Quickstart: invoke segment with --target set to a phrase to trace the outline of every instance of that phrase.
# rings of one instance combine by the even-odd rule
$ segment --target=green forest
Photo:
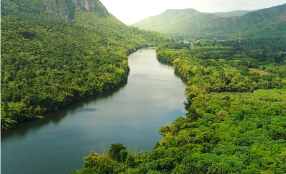
[[[177,42],[159,45],[156,50],[158,61],[172,64],[176,75],[183,79],[187,86],[185,93],[187,100],[185,107],[188,112],[185,117],[178,117],[169,125],[161,127],[158,133],[164,136],[160,142],[154,143],[153,151],[135,153],[121,144],[112,144],[108,152],[103,145],[103,154],[96,153],[92,151],[90,155],[84,158],[84,168],[77,171],[73,170],[71,174],[92,173],[185,173],[217,174],[232,173],[255,174],[284,174],[286,170],[286,72],[285,54],[274,51],[274,46],[264,50],[265,45],[261,44],[260,51],[252,48],[259,40],[251,40],[238,44],[234,41],[224,42],[225,46],[218,42],[204,40],[203,44],[198,42],[196,47]],[[260,57],[265,54],[265,58]],[[285,44],[285,40],[281,41]]]
[[[129,73],[128,59],[128,55],[140,48],[148,46],[155,46],[161,43],[175,40],[168,36],[155,32],[140,30],[134,27],[128,27],[102,8],[101,11],[72,11],[68,12],[73,15],[72,19],[67,19],[57,15],[35,8],[35,2],[41,5],[42,1],[28,1],[20,0],[14,1],[2,0],[1,35],[1,88],[1,126],[2,130],[7,130],[13,128],[16,124],[35,117],[40,116],[46,112],[57,109],[70,104],[77,100],[101,93],[106,90],[113,88],[126,81]]]

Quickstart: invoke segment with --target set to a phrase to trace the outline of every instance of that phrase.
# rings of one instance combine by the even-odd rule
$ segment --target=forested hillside
[[[256,37],[261,37],[259,38],[266,37],[286,37],[286,4],[282,5],[250,12],[240,17],[222,18],[217,19],[209,23],[202,28],[201,32],[207,35],[223,36],[228,37],[226,36],[231,36],[234,32],[236,37],[238,33],[242,32],[245,38]]]
[[[18,123],[30,118],[40,115],[48,111],[60,108],[69,104],[76,100],[90,96],[115,87],[121,83],[127,80],[129,70],[127,56],[130,53],[141,47],[150,46],[155,46],[160,43],[171,41],[171,38],[162,34],[155,32],[143,31],[133,27],[129,27],[118,20],[106,10],[104,6],[97,0],[13,0],[2,0],[1,5],[2,14],[1,21],[1,99],[1,120],[2,130],[6,130],[13,127]]]
[[[184,19],[189,16],[192,15],[197,15],[202,13],[194,9],[185,9],[181,10],[175,9],[169,9],[171,10],[166,10],[166,11],[158,15],[149,17],[149,18],[141,20],[138,22],[134,24],[131,24],[131,26],[139,27],[140,28],[146,30],[152,30],[156,31],[158,30],[157,27],[160,27],[165,26],[167,31],[168,29],[167,27],[171,25],[169,24],[173,24],[176,23],[177,20]]]
[[[144,155],[140,153],[134,153],[121,144],[112,144],[107,152],[103,146],[103,154],[93,152],[85,159],[84,169],[72,172],[71,174],[94,173],[174,173],[187,174],[191,173],[202,174],[223,174],[227,173],[260,174],[282,174],[286,173],[286,75],[286,55],[278,52],[265,51],[266,59],[260,59],[262,53],[249,47],[255,41],[249,40],[244,46],[235,42],[229,42],[227,47],[217,43],[211,46],[190,47],[183,43],[161,44],[156,49],[158,60],[173,64],[176,74],[184,80],[187,85],[185,92],[187,99],[185,106],[187,112],[186,117],[178,117],[169,125],[160,128],[159,134],[163,135],[163,139],[155,144],[152,152],[146,151]],[[275,70],[270,73],[265,73],[263,67],[272,63]]]
[[[207,23],[219,17],[217,15],[200,12],[194,9],[170,9],[156,16],[153,16],[146,19],[144,19],[136,23],[131,25],[132,26],[139,27],[140,29],[156,31],[169,34],[176,33],[186,33],[191,31],[193,32],[197,31],[198,27]]]
[[[242,16],[250,12],[249,10],[235,10],[237,11],[223,12],[216,12],[212,14],[214,14],[221,17],[229,17],[238,16]]]
[[[158,31],[160,32],[169,34],[174,33],[189,33],[190,31],[194,32],[197,32],[200,26],[204,25],[209,22],[214,20],[215,19],[220,17],[224,17],[241,16],[249,12],[250,11],[238,11],[224,12],[210,13],[200,12],[194,9],[189,8],[191,9],[170,9],[156,16],[153,16],[146,19],[144,19],[134,24],[131,24],[131,26],[139,27],[140,29]]]
[[[273,7],[249,12],[243,11],[239,11],[219,13],[207,13],[199,12],[193,9],[175,10],[168,10],[161,14],[140,21],[132,25],[143,29],[156,31],[173,36],[181,36],[200,39],[203,38],[207,39],[214,38],[224,39],[229,38],[236,39],[241,32],[244,38],[256,38],[269,37],[274,38],[286,36],[286,4],[282,5]],[[171,12],[177,13],[175,15],[170,16]]]

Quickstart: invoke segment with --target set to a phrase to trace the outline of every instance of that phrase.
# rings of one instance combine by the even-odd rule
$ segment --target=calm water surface
[[[132,148],[137,147],[138,151],[143,150],[152,150],[156,142],[161,140],[162,136],[158,134],[158,130],[162,126],[170,124],[176,117],[185,115],[184,107],[183,103],[186,99],[184,95],[185,84],[176,76],[175,77],[173,67],[159,63],[156,58],[155,48],[146,48],[137,51],[129,56],[129,65],[131,69],[127,84],[123,84],[120,88],[109,92],[80,101],[71,106],[67,107],[48,113],[45,118],[21,124],[18,128],[10,131],[2,132],[1,139],[1,168],[2,174],[62,174],[69,173],[74,169],[79,169],[83,167],[83,162],[82,158],[88,156],[91,150],[102,153],[101,144],[104,142],[107,150],[112,143],[122,143],[126,146]]]

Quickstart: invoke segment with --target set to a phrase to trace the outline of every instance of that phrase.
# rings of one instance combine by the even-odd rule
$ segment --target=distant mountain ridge
[[[131,24],[131,26],[133,26],[141,28],[145,30],[156,30],[157,27],[162,27],[162,26],[171,24],[176,22],[176,20],[183,18],[190,15],[200,14],[201,12],[198,11],[193,9],[186,9],[180,10],[174,9],[170,9],[156,16],[153,16],[146,19],[141,20],[138,22],[134,24]]]
[[[286,17],[286,4],[253,11],[240,11],[222,12],[210,13],[200,12],[194,9],[172,10],[167,10],[159,15],[150,17],[142,20],[130,26],[140,27],[140,29],[157,31],[165,34],[174,35],[187,35],[195,37],[237,37],[239,32],[243,32],[245,37],[261,37],[267,35],[271,37],[277,37],[284,34],[286,35],[285,21]]]
[[[173,22],[176,22],[176,20],[187,17],[187,16],[196,14],[200,14],[201,12],[198,11],[190,8],[191,9],[170,9],[158,15],[154,16],[141,20],[140,21],[136,23],[131,25],[132,26],[138,27],[147,30],[156,30],[157,27],[161,27],[163,25],[167,25]]]
[[[286,4],[281,5],[250,12],[242,16],[225,18],[219,18],[212,21],[202,27],[201,32],[205,34],[212,33],[216,35],[222,35],[225,33],[230,33],[228,34],[235,33],[243,32],[246,37],[278,37],[282,36],[286,37]]]
[[[224,12],[218,12],[212,13],[212,14],[222,17],[229,17],[238,16],[242,16],[252,11],[248,10],[234,10],[236,11]]]

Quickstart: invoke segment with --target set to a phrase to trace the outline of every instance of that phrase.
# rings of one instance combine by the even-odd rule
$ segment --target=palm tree
[[[10,119],[12,118],[6,117],[5,111],[4,113],[2,109],[1,111],[1,129],[3,130],[7,130],[12,128],[16,126],[14,125],[18,122],[17,121]]]

